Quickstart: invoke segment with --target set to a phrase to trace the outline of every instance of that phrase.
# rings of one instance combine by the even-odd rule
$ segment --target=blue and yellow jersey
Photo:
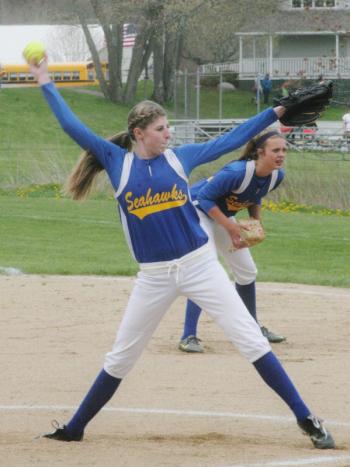
[[[284,169],[274,170],[269,176],[263,177],[256,176],[254,161],[237,160],[229,163],[220,170],[212,177],[208,179],[201,180],[191,187],[191,194],[197,205],[200,209],[206,213],[214,206],[218,206],[223,213],[228,217],[233,216],[239,211],[256,204],[261,204],[261,200],[270,191],[278,187],[284,177]]]
[[[138,263],[152,263],[177,259],[199,248],[209,240],[200,224],[197,212],[192,202],[187,177],[196,166],[209,162],[241,146],[277,119],[275,112],[270,108],[234,129],[215,139],[201,144],[189,144],[168,150],[151,159],[141,159],[136,153],[132,153],[97,135],[82,123],[69,108],[53,84],[42,85],[44,95],[62,127],[83,149],[91,151],[105,169],[114,188],[125,235],[132,253]]]

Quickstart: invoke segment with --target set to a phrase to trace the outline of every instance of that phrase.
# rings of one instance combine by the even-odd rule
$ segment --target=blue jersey
[[[69,108],[53,84],[42,85],[44,95],[62,127],[83,149],[91,151],[106,171],[115,190],[124,231],[132,254],[139,263],[149,263],[174,260],[199,248],[209,240],[200,225],[199,219],[191,199],[188,183],[188,176],[196,166],[212,161],[224,154],[240,147],[277,119],[275,112],[270,108],[234,129],[209,142],[198,144],[190,144],[175,148],[148,160],[142,159],[135,153],[128,153],[127,150],[97,135],[82,123]]]
[[[192,186],[191,193],[193,199],[201,210],[207,213],[213,206],[218,206],[223,213],[228,217],[233,216],[239,211],[253,205],[260,204],[263,197],[270,191],[276,188],[282,181],[284,177],[284,172],[282,169],[274,170],[270,175],[263,177],[257,176],[255,172],[255,161],[237,160],[229,163],[208,180],[201,180]]]

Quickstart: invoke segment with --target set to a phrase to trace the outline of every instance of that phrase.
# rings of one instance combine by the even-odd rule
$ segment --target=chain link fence
[[[224,114],[225,102],[225,92],[236,90],[237,82],[237,74],[232,72],[206,73],[200,72],[199,67],[196,72],[181,71],[175,72],[174,85],[174,115],[175,119],[194,119],[199,120],[205,116],[205,118],[222,119]],[[208,100],[214,110],[208,114]],[[204,102],[202,89],[207,89]]]

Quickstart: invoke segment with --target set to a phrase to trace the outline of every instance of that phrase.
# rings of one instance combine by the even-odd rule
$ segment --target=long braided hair
[[[165,110],[158,104],[149,100],[145,100],[135,105],[131,110],[128,115],[127,121],[128,125],[128,129],[110,137],[108,140],[121,147],[131,151],[135,142],[134,131],[135,128],[145,129],[150,124],[154,122],[159,117],[166,116]],[[82,200],[87,197],[91,190],[96,176],[104,169],[94,154],[90,150],[86,150],[81,155],[76,165],[73,169],[68,179],[65,190],[74,200]]]

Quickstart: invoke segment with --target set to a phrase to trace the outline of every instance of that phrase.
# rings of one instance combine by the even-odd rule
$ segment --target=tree
[[[207,0],[194,0],[190,3],[183,0],[175,0],[171,3],[164,0],[150,0],[146,1],[132,0],[105,0],[101,1],[93,0],[89,1],[91,9],[87,11],[81,7],[80,1],[76,0],[76,10],[86,38],[101,86],[101,90],[107,98],[115,102],[122,102],[129,103],[134,101],[137,87],[137,83],[151,56],[153,53],[153,71],[154,85],[153,98],[162,103],[172,97],[174,72],[180,61],[184,25],[195,9],[209,1]],[[122,32],[124,23],[135,23],[138,31],[131,59],[127,82],[123,88],[121,71],[123,51],[123,39]],[[103,29],[109,65],[109,82],[104,78],[100,66],[99,52],[89,30],[87,19],[91,17],[91,10]]]
[[[197,64],[222,62],[234,60],[237,56],[238,50],[238,41],[236,33],[241,30],[250,23],[252,15],[255,15],[261,12],[265,18],[273,18],[273,14],[279,6],[280,2],[276,0],[220,0],[213,2],[209,1],[205,2],[193,17],[188,21],[184,37],[185,39],[182,55],[183,60],[189,60]]]
[[[52,28],[45,38],[45,42],[50,60],[57,62],[68,62],[87,61],[91,55],[89,47],[86,40],[84,32],[81,25],[74,25],[70,26],[66,25],[60,25]],[[104,43],[103,34],[100,28],[90,26],[89,28],[91,36],[98,49],[102,48]]]
[[[236,32],[238,27],[249,21],[249,15],[263,7],[264,14],[269,14],[278,2],[277,0],[207,0],[174,0],[170,2],[163,0],[74,0],[72,4],[83,30],[104,96],[114,102],[132,103],[135,99],[138,80],[153,55],[153,99],[161,103],[171,99],[173,94],[173,79],[175,70],[179,68],[183,58],[190,58],[197,64],[211,61],[224,61],[232,58],[236,50]],[[131,58],[127,82],[123,86],[122,79],[123,37],[123,25],[127,23],[134,23],[137,28],[137,35]],[[90,26],[92,21],[98,23],[103,31],[109,66],[109,77],[108,82],[103,75],[100,60],[100,49],[93,36]]]

